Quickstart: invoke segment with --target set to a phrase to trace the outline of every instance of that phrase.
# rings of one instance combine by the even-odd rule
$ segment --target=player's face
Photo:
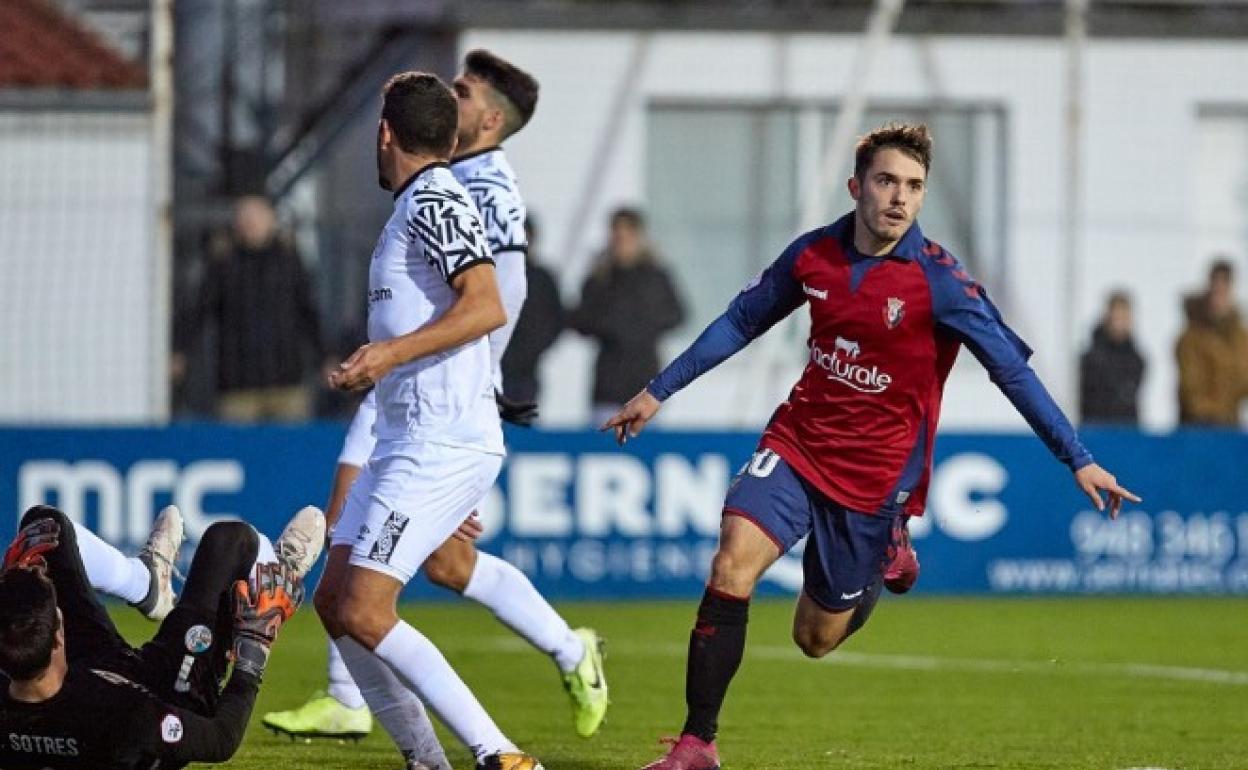
[[[464,73],[453,81],[453,87],[458,103],[458,146],[466,148],[472,146],[477,142],[484,127],[488,113],[492,108],[489,102],[487,91],[489,84],[477,76],[470,73]]]
[[[880,243],[891,244],[899,240],[913,223],[923,203],[926,191],[926,172],[921,163],[900,150],[886,148],[876,152],[871,165],[864,173],[861,179],[854,177],[849,180],[850,193],[856,202],[856,217]]]
[[[1133,323],[1132,310],[1129,304],[1122,302],[1115,302],[1110,306],[1107,318],[1107,330],[1111,338],[1117,340],[1124,340],[1131,335]]]
[[[616,221],[611,224],[609,244],[609,251],[614,259],[620,264],[629,265],[636,263],[644,250],[645,243],[643,232],[629,221]]]
[[[258,249],[268,244],[274,234],[276,223],[275,212],[265,199],[255,196],[248,196],[240,199],[235,208],[234,229],[237,240],[248,248]]]

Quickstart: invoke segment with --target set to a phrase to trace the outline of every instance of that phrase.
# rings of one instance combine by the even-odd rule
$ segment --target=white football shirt
[[[495,388],[502,390],[501,358],[513,333],[527,294],[525,263],[527,240],[525,232],[526,207],[519,191],[517,179],[501,148],[494,147],[455,159],[450,169],[472,196],[475,205],[481,215],[487,239],[494,261],[501,299],[507,318],[506,324],[489,334]]]
[[[501,148],[492,148],[454,160],[450,169],[469,192],[482,218],[487,240],[494,260],[501,298],[507,317],[506,324],[488,335],[495,388],[502,389],[500,362],[513,332],[527,294],[525,259],[528,245],[524,227],[527,211],[519,190],[517,178]],[[375,442],[373,431],[376,414],[375,392],[369,391],[351,423],[337,462],[362,467],[371,453]]]
[[[374,342],[405,335],[441,317],[458,298],[450,283],[465,270],[493,262],[479,215],[468,193],[443,162],[421,168],[396,194],[395,210],[385,226],[372,256],[369,275],[368,336]],[[377,416],[373,433],[378,440],[428,442],[500,454],[504,451],[492,380],[492,366],[488,340],[484,337],[394,368],[376,384]]]

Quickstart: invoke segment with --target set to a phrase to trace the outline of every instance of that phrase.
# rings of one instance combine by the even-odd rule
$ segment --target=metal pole
[[[1065,32],[1067,52],[1066,114],[1065,220],[1063,273],[1064,322],[1060,331],[1063,337],[1058,347],[1065,386],[1061,401],[1069,414],[1077,407],[1078,371],[1076,360],[1078,349],[1080,294],[1079,270],[1081,262],[1082,200],[1083,172],[1081,159],[1082,141],[1083,61],[1087,40],[1087,14],[1090,0],[1066,0]]]
[[[640,32],[635,37],[631,53],[615,89],[607,118],[598,135],[588,168],[575,199],[576,205],[567,226],[559,254],[564,263],[563,275],[579,277],[588,272],[593,255],[582,251],[582,243],[589,226],[589,216],[599,202],[611,161],[615,153],[630,108],[635,100],[650,53],[652,38],[651,32]]]
[[[867,101],[867,83],[876,58],[889,40],[904,5],[904,0],[876,0],[873,12],[868,21],[861,45],[853,60],[847,89],[832,132],[821,157],[817,173],[810,175],[802,206],[800,224],[802,232],[816,227],[826,219],[828,192],[835,185],[846,163],[851,146],[866,109]]]
[[[867,83],[877,56],[889,40],[904,5],[904,0],[877,0],[864,32],[862,42],[853,60],[853,69],[828,141],[819,152],[817,133],[821,123],[819,113],[806,109],[799,117],[799,167],[804,155],[815,154],[815,172],[803,178],[799,172],[798,183],[802,185],[799,218],[800,231],[810,230],[826,222],[829,192],[836,185],[848,160],[854,139],[867,106]],[[764,338],[749,370],[749,379],[758,381],[757,391],[768,394],[778,389],[793,360],[790,342],[798,333],[800,321],[795,313]],[[812,145],[813,153],[804,153],[801,148]]]
[[[151,252],[151,337],[149,344],[150,419],[157,421],[168,421],[170,414],[170,391],[169,364],[172,317],[173,171],[174,66],[174,29],[173,0],[152,0],[151,11],[150,83],[151,99],[151,185],[150,198],[153,217]]]

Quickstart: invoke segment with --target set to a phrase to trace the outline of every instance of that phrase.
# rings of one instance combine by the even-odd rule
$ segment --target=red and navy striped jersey
[[[854,218],[852,212],[834,223],[802,235],[734,299],[726,312],[648,386],[661,401],[760,335],[803,304],[810,306],[811,326],[807,366],[785,402],[775,411],[762,436],[762,445],[779,453],[801,476],[837,503],[862,512],[899,508],[912,515],[923,514],[944,384],[961,345],[967,346],[1054,454],[1074,470],[1093,462],[1073,428],[1028,365],[1031,349],[1006,325],[984,290],[944,248],[925,238],[916,222],[888,256],[861,256],[853,247]]]

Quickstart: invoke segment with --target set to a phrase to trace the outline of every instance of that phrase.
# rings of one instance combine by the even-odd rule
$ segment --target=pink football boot
[[[690,734],[684,734],[678,740],[673,738],[662,738],[661,742],[670,744],[671,748],[667,755],[643,767],[642,770],[720,770],[720,764],[714,742],[707,743]]]
[[[920,567],[916,552],[912,545],[907,526],[909,516],[899,515],[894,520],[883,578],[886,588],[892,593],[901,594],[910,590],[918,580]]]

